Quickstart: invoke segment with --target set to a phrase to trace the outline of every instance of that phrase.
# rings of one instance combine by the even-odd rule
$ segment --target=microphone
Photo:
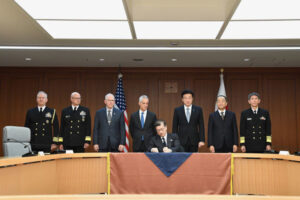
[[[31,149],[30,145],[28,145],[22,142],[11,138],[7,138],[7,141],[10,141],[18,143],[23,145],[25,149],[26,147],[28,149],[28,153],[22,155],[22,157],[36,156],[34,155],[37,155],[33,153]]]

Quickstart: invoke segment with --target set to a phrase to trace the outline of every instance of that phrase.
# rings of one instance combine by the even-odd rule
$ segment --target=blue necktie
[[[143,129],[144,125],[144,112],[142,112],[141,115],[141,126]]]

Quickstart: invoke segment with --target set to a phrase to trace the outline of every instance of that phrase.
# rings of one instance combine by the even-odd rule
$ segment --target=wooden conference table
[[[110,154],[104,153],[84,153],[80,154],[63,154],[39,156],[22,158],[0,158],[0,195],[27,195],[50,194],[89,194],[110,193]],[[300,195],[300,157],[291,155],[253,154],[231,154],[231,193],[236,194],[278,195]],[[127,153],[126,156],[132,160],[139,157],[143,153]],[[204,156],[213,155],[205,153],[197,153],[195,158]],[[118,156],[124,156],[120,153]]]

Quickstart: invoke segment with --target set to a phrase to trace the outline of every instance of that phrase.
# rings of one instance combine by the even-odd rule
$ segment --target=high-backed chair
[[[28,153],[32,152],[31,149],[30,140],[31,136],[31,132],[29,128],[16,126],[5,126],[3,129],[3,148],[4,156],[7,157],[20,157],[25,154]]]

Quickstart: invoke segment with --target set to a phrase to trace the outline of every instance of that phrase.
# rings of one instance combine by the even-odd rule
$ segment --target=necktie
[[[77,111],[77,107],[74,107],[74,111]]]
[[[40,109],[40,112],[42,112],[42,106]]]
[[[162,137],[162,141],[163,147],[164,147],[168,146],[166,144],[165,138],[163,137]]]
[[[224,119],[224,112],[221,112],[221,117],[223,121]]]
[[[108,117],[107,115],[109,126],[111,123],[112,115],[111,114],[111,110],[108,110]]]
[[[255,109],[254,112],[255,116],[257,113],[257,111]]]
[[[187,120],[189,123],[190,119],[190,108],[186,108],[186,114]]]
[[[144,112],[142,112],[141,115],[141,126],[143,129],[144,125]]]

